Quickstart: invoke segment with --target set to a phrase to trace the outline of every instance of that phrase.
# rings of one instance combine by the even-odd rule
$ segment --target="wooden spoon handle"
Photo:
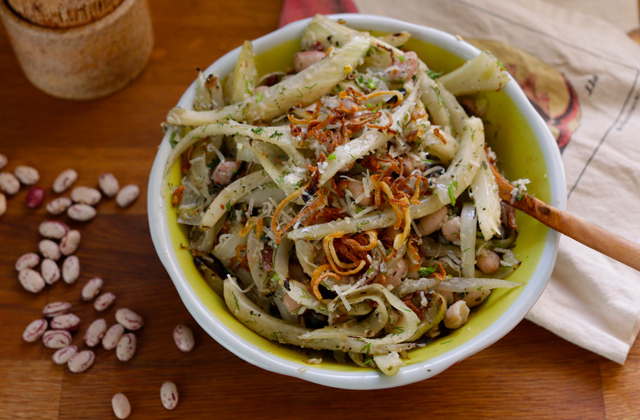
[[[498,186],[501,199],[515,208],[527,214],[555,230],[595,250],[635,269],[640,271],[640,245],[636,244],[573,216],[525,193],[512,202],[512,191],[514,187],[491,164]]]

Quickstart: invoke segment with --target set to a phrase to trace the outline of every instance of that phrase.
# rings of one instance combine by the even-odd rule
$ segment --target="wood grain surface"
[[[49,97],[32,87],[21,72],[5,33],[0,30],[0,152],[9,157],[9,170],[22,163],[38,167],[48,200],[54,197],[51,186],[56,174],[71,166],[80,173],[76,185],[96,186],[98,174],[111,170],[122,184],[135,183],[141,187],[141,196],[130,209],[120,210],[111,199],[98,205],[98,217],[89,223],[72,225],[82,232],[80,281],[70,286],[61,281],[36,296],[22,290],[13,265],[18,255],[38,249],[38,224],[47,217],[44,209],[32,210],[25,207],[26,187],[8,201],[8,212],[0,220],[0,419],[114,419],[110,401],[113,394],[124,391],[132,405],[131,419],[187,418],[192,419],[303,419],[400,418],[461,419],[465,418],[640,419],[640,345],[635,346],[623,367],[571,344],[525,320],[501,341],[432,379],[396,389],[376,391],[347,391],[328,388],[268,372],[246,363],[215,342],[192,320],[156,255],[149,235],[145,196],[149,172],[161,137],[160,123],[196,75],[195,68],[207,65],[246,39],[254,39],[277,28],[282,1],[186,1],[155,0],[151,2],[155,36],[154,52],[144,73],[125,90],[110,97],[92,102],[68,102]],[[126,364],[118,361],[113,353],[98,348],[96,364],[84,374],[74,374],[50,361],[53,351],[38,343],[28,344],[20,338],[27,323],[39,317],[45,303],[60,300],[70,301],[84,322],[73,343],[80,344],[86,327],[99,316],[113,324],[116,307],[130,307],[145,317],[146,325],[137,333],[139,346],[136,356]],[[79,299],[81,285],[94,275],[105,279],[105,290],[117,294],[117,305],[101,314]],[[197,344],[192,353],[182,354],[172,342],[172,328],[181,322],[193,327]],[[178,407],[170,413],[161,406],[159,395],[160,384],[167,380],[175,381],[181,394]]]

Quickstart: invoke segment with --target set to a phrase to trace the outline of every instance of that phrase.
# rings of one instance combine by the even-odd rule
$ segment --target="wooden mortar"
[[[0,15],[8,34],[15,53],[26,76],[37,88],[53,96],[65,99],[88,100],[106,96],[124,88],[142,72],[149,58],[153,44],[153,36],[147,0],[119,0],[105,1],[110,7],[85,11],[72,8],[58,14],[58,18],[50,13],[34,13],[27,8],[23,10],[16,7],[16,0],[10,1],[19,11],[20,15],[8,5],[6,0],[0,0]],[[77,3],[77,1],[61,0],[55,3]]]

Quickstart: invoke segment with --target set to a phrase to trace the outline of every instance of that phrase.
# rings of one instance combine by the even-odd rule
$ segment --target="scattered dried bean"
[[[12,174],[8,172],[0,172],[0,191],[1,191],[9,195],[14,195],[19,191],[20,187],[20,183],[16,177]]]
[[[173,410],[177,405],[179,396],[178,392],[177,387],[174,382],[168,381],[163,383],[161,387],[160,394],[161,401],[164,407],[168,410]]]
[[[71,192],[71,198],[74,202],[93,206],[99,203],[101,196],[100,192],[97,189],[83,186],[75,187]]]
[[[133,204],[133,203],[137,198],[140,192],[138,186],[134,184],[129,184],[121,189],[118,193],[116,197],[116,201],[118,205],[122,208],[126,208]]]
[[[53,184],[53,191],[56,193],[60,193],[68,189],[77,179],[78,175],[76,171],[72,169],[67,169],[60,173],[54,181]]]
[[[115,302],[116,298],[116,297],[113,293],[109,292],[99,296],[94,302],[94,306],[95,310],[99,311],[103,311],[107,309]]]
[[[24,289],[32,293],[38,293],[44,289],[45,283],[43,279],[40,274],[32,269],[25,269],[19,272],[18,277],[20,282]]]
[[[0,154],[0,169],[3,169],[6,165],[8,162],[8,160],[6,156],[2,154]]]
[[[118,193],[119,189],[119,184],[115,176],[111,173],[104,173],[99,176],[98,183],[99,187],[102,191],[107,197],[113,197]]]
[[[93,351],[89,350],[85,350],[75,354],[69,359],[68,364],[69,370],[74,373],[80,373],[85,371],[91,367],[95,360],[95,355]]]
[[[89,280],[82,289],[81,296],[84,301],[89,301],[96,297],[100,292],[103,285],[103,279],[96,277]]]
[[[26,328],[23,333],[23,340],[27,342],[34,342],[40,339],[43,335],[47,329],[47,321],[44,319],[38,319],[31,322]]]
[[[66,302],[52,302],[48,304],[43,308],[43,316],[51,318],[60,315],[66,314],[71,308],[73,304]]]
[[[123,335],[125,330],[123,326],[119,324],[114,324],[108,329],[103,338],[102,341],[103,348],[106,350],[111,350],[115,348]]]
[[[55,261],[59,260],[61,256],[59,245],[51,240],[45,239],[39,242],[39,251],[45,258],[49,258]]]
[[[50,259],[46,258],[42,261],[41,268],[41,274],[43,279],[47,284],[51,285],[58,281],[61,275],[60,270],[56,262]]]
[[[74,331],[78,329],[80,325],[81,321],[79,317],[72,313],[68,313],[55,316],[51,321],[50,324],[51,329],[57,330],[61,330]]]
[[[71,346],[64,347],[58,350],[52,355],[52,359],[55,364],[61,365],[67,363],[77,352],[77,346],[73,345],[69,345]]]
[[[178,348],[183,352],[189,352],[194,349],[195,342],[192,330],[185,325],[179,324],[181,325],[176,326],[173,332],[174,341]]]
[[[107,322],[103,319],[98,319],[91,323],[84,336],[85,343],[90,347],[94,347],[100,343],[107,330]]]
[[[40,235],[46,238],[51,239],[60,239],[64,237],[69,231],[69,227],[65,223],[55,220],[48,220],[40,223],[39,227],[39,231]]]
[[[122,336],[118,342],[116,349],[116,355],[119,360],[125,362],[130,360],[135,354],[137,347],[137,340],[136,336],[132,333],[127,333]]]
[[[97,213],[95,209],[91,206],[84,204],[75,204],[70,206],[67,210],[67,215],[72,219],[76,221],[88,221],[94,218]]]
[[[18,178],[21,183],[25,185],[32,185],[36,183],[40,179],[39,172],[35,168],[27,166],[22,165],[17,167],[16,167],[14,171],[14,175]]]
[[[44,343],[45,347],[49,348],[56,349],[62,348],[70,345],[72,340],[72,336],[68,331],[64,330],[50,330],[45,332],[42,338]]]
[[[125,308],[121,308],[116,311],[115,317],[117,322],[125,327],[127,330],[134,331],[139,329],[143,326],[144,322],[142,317],[129,309]]]
[[[80,232],[76,230],[70,230],[62,239],[59,247],[62,254],[66,256],[73,254],[76,252],[79,246],[81,238]]]
[[[5,214],[7,209],[7,205],[6,196],[2,193],[0,193],[0,217],[4,215]]]
[[[117,393],[112,398],[112,406],[115,416],[119,419],[127,419],[131,412],[131,406],[127,396],[121,393]]]
[[[29,190],[25,199],[26,207],[34,209],[40,207],[44,201],[45,193],[44,189],[38,187],[34,187]]]
[[[46,205],[46,209],[50,214],[55,215],[61,214],[67,210],[72,203],[71,199],[67,197],[60,197],[53,200]]]
[[[15,269],[19,272],[25,269],[29,268],[33,268],[37,266],[40,262],[40,256],[34,253],[27,253],[18,258],[15,264]]]
[[[62,276],[64,281],[69,284],[73,284],[79,277],[80,272],[80,268],[79,257],[73,255],[66,258],[63,263],[62,268]]]

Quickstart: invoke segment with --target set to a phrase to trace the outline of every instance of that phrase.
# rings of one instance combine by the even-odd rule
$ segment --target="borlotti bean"
[[[48,213],[54,215],[58,215],[64,213],[72,204],[71,198],[66,197],[60,197],[53,200],[46,205],[46,209]]]
[[[50,259],[46,258],[42,261],[41,268],[41,274],[43,279],[47,284],[51,285],[58,281],[61,277],[61,273],[59,268],[56,262]]]
[[[94,218],[97,213],[94,207],[84,204],[75,204],[70,206],[67,210],[67,214],[72,220],[79,221],[88,221]]]
[[[43,335],[47,329],[48,324],[45,319],[38,319],[31,322],[26,328],[23,333],[23,340],[27,342],[34,342],[40,339]]]
[[[19,282],[20,282],[24,289],[32,293],[38,293],[44,289],[46,283],[42,277],[39,273],[32,269],[23,269],[18,275]]]
[[[67,169],[60,173],[54,181],[53,184],[53,191],[56,193],[61,193],[68,189],[77,179],[78,175],[76,171],[72,169]]]
[[[79,317],[72,313],[68,313],[55,316],[51,321],[50,324],[51,329],[57,330],[61,330],[74,331],[78,329],[80,325],[81,321]]]
[[[42,312],[45,317],[51,318],[68,313],[72,306],[72,304],[68,302],[51,302],[44,307]]]
[[[8,160],[6,156],[2,154],[0,154],[0,169],[3,169],[6,165],[8,162]]]
[[[100,277],[96,277],[89,280],[82,289],[81,296],[84,301],[89,301],[95,298],[100,292],[104,282]]]
[[[59,245],[51,240],[47,239],[39,241],[39,251],[45,258],[49,258],[55,261],[59,260],[61,256]]]
[[[121,393],[117,393],[112,398],[112,408],[115,416],[119,419],[127,419],[131,412],[131,406],[127,396]]]
[[[134,184],[129,184],[122,188],[118,193],[116,197],[116,203],[122,208],[130,207],[139,195],[140,191],[138,186]]]
[[[0,191],[0,217],[4,215],[5,214],[7,209],[7,205],[6,196],[2,193]]]
[[[72,336],[68,331],[64,330],[50,330],[45,332],[42,338],[44,346],[48,348],[55,349],[63,348],[70,345],[72,340]]]
[[[32,185],[38,182],[40,178],[39,172],[35,168],[27,166],[22,165],[14,168],[14,174],[22,184],[27,185]]]
[[[64,281],[68,284],[73,284],[79,278],[80,270],[80,265],[79,258],[73,254],[65,259],[62,265],[62,277]]]
[[[183,352],[189,352],[194,349],[195,342],[192,330],[185,325],[180,324],[174,328],[173,335],[174,341],[178,348]]]
[[[117,345],[119,341],[123,335],[125,330],[123,326],[119,324],[113,324],[107,331],[104,336],[102,340],[102,345],[105,350],[113,350]]]
[[[38,208],[42,205],[44,201],[45,193],[44,189],[38,187],[34,187],[29,190],[25,199],[26,206],[33,209]]]
[[[121,308],[116,311],[115,317],[117,322],[122,325],[128,330],[133,331],[140,329],[144,324],[143,318],[139,315],[131,310],[127,308]]]
[[[55,220],[47,220],[40,223],[38,231],[42,237],[49,239],[61,239],[68,233],[70,229],[65,223]]]
[[[27,253],[18,258],[15,264],[15,269],[19,272],[25,269],[29,268],[33,268],[37,266],[40,262],[40,256],[34,253]]]
[[[118,193],[119,189],[119,184],[115,176],[111,173],[104,173],[99,176],[98,183],[100,189],[101,189],[105,196],[110,197],[114,197]]]
[[[80,373],[85,371],[90,368],[93,364],[95,360],[95,355],[93,351],[89,350],[85,350],[75,354],[75,355],[70,358],[67,364],[69,369],[72,373]]]
[[[79,246],[81,238],[81,233],[77,230],[71,230],[61,239],[59,247],[62,255],[68,256],[74,254],[77,250]]]
[[[127,333],[122,336],[118,342],[116,349],[116,355],[119,360],[125,362],[130,360],[135,354],[137,347],[137,340],[136,336],[132,333]]]
[[[1,191],[9,195],[14,195],[19,191],[20,187],[20,183],[16,177],[12,174],[8,172],[0,172],[0,191]]]
[[[100,192],[96,189],[90,187],[80,186],[74,188],[71,192],[71,198],[73,202],[94,206],[100,202],[101,196]]]
[[[115,302],[116,298],[116,297],[113,293],[109,292],[98,296],[94,302],[94,307],[96,311],[103,311],[107,309]]]
[[[177,406],[179,397],[177,386],[172,381],[168,381],[163,383],[161,387],[160,394],[161,401],[164,407],[168,410],[173,410]]]
[[[86,345],[90,347],[94,347],[100,343],[107,330],[107,322],[103,319],[97,319],[91,323],[85,334],[84,338]]]
[[[52,356],[53,362],[59,365],[66,364],[77,352],[77,346],[71,345],[57,350]]]

